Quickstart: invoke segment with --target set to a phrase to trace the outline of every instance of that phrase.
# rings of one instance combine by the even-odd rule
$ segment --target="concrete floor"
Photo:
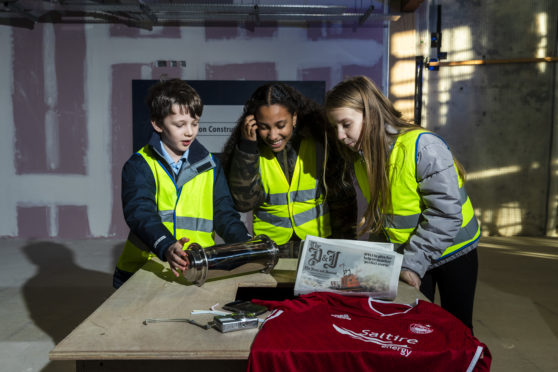
[[[114,263],[122,247],[122,241],[102,240],[51,242],[2,239],[0,244],[3,255],[0,265],[0,359],[0,372],[37,371],[75,371],[74,362],[50,362],[47,353],[106,299],[112,294],[111,280]],[[489,347],[493,356],[492,371],[558,371],[558,239],[516,237],[512,238],[483,238],[479,252],[480,263],[474,324],[476,336]]]

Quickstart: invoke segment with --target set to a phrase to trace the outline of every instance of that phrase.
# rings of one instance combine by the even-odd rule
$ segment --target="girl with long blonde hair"
[[[358,185],[368,202],[359,229],[360,234],[369,233],[374,237],[382,236],[394,244],[396,250],[404,255],[400,279],[410,285],[419,289],[433,302],[437,286],[440,293],[442,306],[472,328],[472,313],[478,266],[476,248],[480,234],[480,229],[469,198],[463,186],[465,174],[462,167],[453,156],[446,142],[437,135],[406,120],[370,79],[362,75],[344,80],[327,93],[325,106],[330,124],[329,128],[338,139],[336,143],[347,166],[353,166]]]

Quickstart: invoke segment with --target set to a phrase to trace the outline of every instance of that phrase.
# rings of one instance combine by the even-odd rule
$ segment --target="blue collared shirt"
[[[165,148],[162,141],[161,142],[161,146],[164,158],[171,167],[176,176],[179,172],[182,166],[183,162],[187,162],[187,158],[189,153],[189,149],[186,150],[182,156],[178,161],[174,162],[172,158],[168,153]]]

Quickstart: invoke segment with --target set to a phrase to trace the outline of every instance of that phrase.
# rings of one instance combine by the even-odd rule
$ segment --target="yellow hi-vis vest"
[[[396,249],[407,241],[418,225],[424,205],[418,190],[418,183],[416,177],[416,146],[422,133],[432,133],[424,130],[413,130],[399,135],[394,145],[389,158],[389,179],[392,203],[391,210],[385,211],[386,219],[384,226],[384,231],[390,242],[394,243]],[[455,167],[459,182],[460,200],[462,207],[462,225],[452,244],[442,253],[440,260],[474,243],[480,236],[480,227],[474,213],[472,204],[463,186],[463,181]],[[367,200],[370,201],[370,190],[365,166],[362,159],[358,159],[354,164],[358,184]]]
[[[254,235],[265,234],[279,245],[287,243],[294,232],[300,239],[304,239],[308,234],[321,237],[327,237],[331,235],[330,217],[326,201],[320,190],[319,183],[321,172],[321,168],[318,164],[320,146],[310,139],[303,139],[301,143],[291,182],[290,185],[281,167],[273,152],[267,147],[261,149],[260,164],[260,170],[263,187],[266,196],[265,202],[254,211],[253,220]]]
[[[188,244],[197,243],[204,247],[214,245],[213,217],[213,188],[214,174],[213,167],[197,175],[182,186],[178,188],[171,174],[157,159],[149,146],[145,146],[137,152],[145,159],[155,178],[156,192],[155,198],[158,212],[162,222],[178,241],[183,237],[189,237]],[[134,234],[130,233],[117,265],[120,270],[133,273],[140,269],[150,258],[154,256],[149,247],[145,244]],[[199,163],[211,161],[214,165],[212,158],[205,158]]]

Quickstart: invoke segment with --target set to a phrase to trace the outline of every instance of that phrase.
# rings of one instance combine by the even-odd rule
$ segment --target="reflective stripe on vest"
[[[195,242],[205,247],[214,245],[213,218],[213,201],[214,163],[210,156],[198,163],[211,162],[212,166],[199,174],[178,189],[173,176],[159,161],[149,146],[145,146],[138,152],[148,164],[154,176],[156,191],[155,198],[158,212],[162,222],[178,241],[181,237],[189,237],[189,242],[185,247]],[[119,269],[129,272],[135,272],[145,264],[149,258],[154,256],[149,248],[134,234],[130,233],[122,254],[117,264]]]
[[[390,242],[394,243],[396,249],[407,242],[411,235],[419,224],[423,206],[418,190],[418,184],[416,180],[416,150],[420,136],[430,132],[422,130],[413,130],[398,136],[397,140],[392,149],[389,160],[389,175],[392,204],[392,210],[385,213],[386,219],[384,226],[384,230]],[[459,183],[460,201],[462,208],[462,225],[452,244],[443,253],[440,258],[444,258],[473,243],[480,237],[480,227],[477,220],[470,200],[463,186],[463,181],[457,172],[457,167],[455,167]],[[354,165],[358,183],[368,202],[370,198],[370,191],[364,162],[358,158]]]
[[[253,225],[254,235],[265,234],[280,245],[289,241],[294,232],[300,239],[304,239],[308,234],[323,237],[331,236],[331,231],[328,208],[324,198],[320,191],[319,182],[321,175],[321,168],[318,164],[319,152],[319,146],[312,140],[304,139],[301,143],[291,182],[289,184],[281,167],[273,152],[267,147],[261,149],[260,164],[260,172],[266,201],[254,212]]]

